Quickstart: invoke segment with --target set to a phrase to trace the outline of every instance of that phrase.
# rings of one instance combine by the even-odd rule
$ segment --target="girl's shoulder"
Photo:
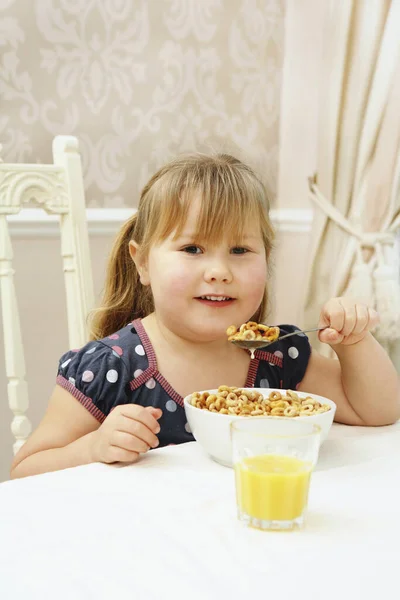
[[[101,339],[90,341],[81,348],[68,351],[62,355],[59,362],[61,367],[69,365],[73,360],[75,364],[83,361],[85,364],[100,365],[105,358],[112,364],[121,365],[121,369],[125,368],[130,373],[132,365],[138,365],[145,366],[148,361],[142,340],[135,326],[135,323],[130,323],[118,331]]]
[[[255,356],[258,361],[258,368],[254,387],[279,387],[285,389],[295,389],[304,377],[309,361],[311,354],[311,348],[309,340],[306,334],[301,333],[276,342],[268,348],[256,351]],[[279,327],[281,336],[296,331],[301,331],[297,326],[289,324],[282,324],[277,326]]]
[[[130,394],[133,383],[138,376],[142,380],[149,371],[149,360],[140,336],[137,331],[134,323],[130,323],[120,330],[102,339],[90,341],[80,349],[69,350],[60,357],[58,368],[57,383],[66,389],[90,410],[101,422],[115,405],[126,403]]]

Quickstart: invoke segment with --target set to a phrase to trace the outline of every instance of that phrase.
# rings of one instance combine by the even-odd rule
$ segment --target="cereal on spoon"
[[[227,330],[228,341],[251,341],[255,340],[260,341],[273,342],[279,337],[280,331],[279,327],[271,327],[263,324],[259,324],[250,320],[249,322],[243,324],[237,329],[236,325],[231,325]]]

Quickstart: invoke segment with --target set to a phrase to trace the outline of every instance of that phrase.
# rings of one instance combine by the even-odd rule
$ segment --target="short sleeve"
[[[58,373],[56,382],[74,396],[98,421],[102,422],[114,407],[128,402],[128,394],[129,374],[124,362],[111,348],[101,342],[93,341],[77,351],[69,351],[62,356],[59,362]]]
[[[274,353],[282,359],[282,388],[295,390],[304,377],[309,361],[311,353],[311,348],[308,337],[304,334],[299,334],[287,338],[277,343],[274,349]],[[280,326],[280,335],[284,335],[300,329],[293,325],[284,324]]]

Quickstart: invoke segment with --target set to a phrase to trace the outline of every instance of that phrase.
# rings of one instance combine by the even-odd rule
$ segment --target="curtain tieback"
[[[359,241],[359,245],[366,248],[370,247],[374,248],[378,244],[389,244],[393,245],[396,241],[396,231],[400,226],[400,219],[396,219],[387,230],[374,232],[365,232],[356,226],[350,223],[350,221],[342,215],[340,211],[327,200],[320,191],[315,180],[315,176],[309,179],[310,198],[326,215],[342,229]]]
[[[396,218],[386,231],[378,232],[364,232],[349,222],[322,194],[318,188],[315,177],[309,179],[310,197],[315,204],[333,221],[342,229],[359,241],[355,252],[356,256],[349,275],[348,285],[342,294],[362,299],[369,306],[375,307],[380,316],[380,322],[375,332],[378,339],[390,342],[400,338],[400,280],[399,249],[396,243],[396,232],[400,226],[400,216]],[[368,262],[364,261],[362,248],[371,248],[375,251]]]

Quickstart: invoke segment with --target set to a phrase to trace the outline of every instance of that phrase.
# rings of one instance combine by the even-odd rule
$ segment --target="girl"
[[[12,466],[11,477],[21,477],[98,461],[132,463],[151,448],[193,440],[185,415],[182,398],[193,391],[218,387],[222,384],[241,387],[282,387],[324,395],[337,403],[336,421],[352,425],[383,425],[392,423],[400,417],[399,380],[394,368],[385,352],[369,332],[377,323],[377,313],[346,298],[331,299],[322,309],[319,325],[329,327],[319,334],[320,340],[333,346],[339,360],[327,359],[312,351],[307,336],[296,336],[276,343],[271,352],[259,351],[252,362],[248,353],[227,341],[226,330],[229,325],[265,319],[268,302],[267,274],[274,233],[268,218],[268,202],[264,186],[248,166],[228,155],[209,156],[197,154],[177,159],[157,172],[143,190],[137,212],[124,226],[117,240],[109,264],[103,305],[94,315],[91,341],[81,349],[67,352],[60,360],[56,386],[42,422],[16,456]],[[279,325],[283,333],[293,331],[293,325]]]

